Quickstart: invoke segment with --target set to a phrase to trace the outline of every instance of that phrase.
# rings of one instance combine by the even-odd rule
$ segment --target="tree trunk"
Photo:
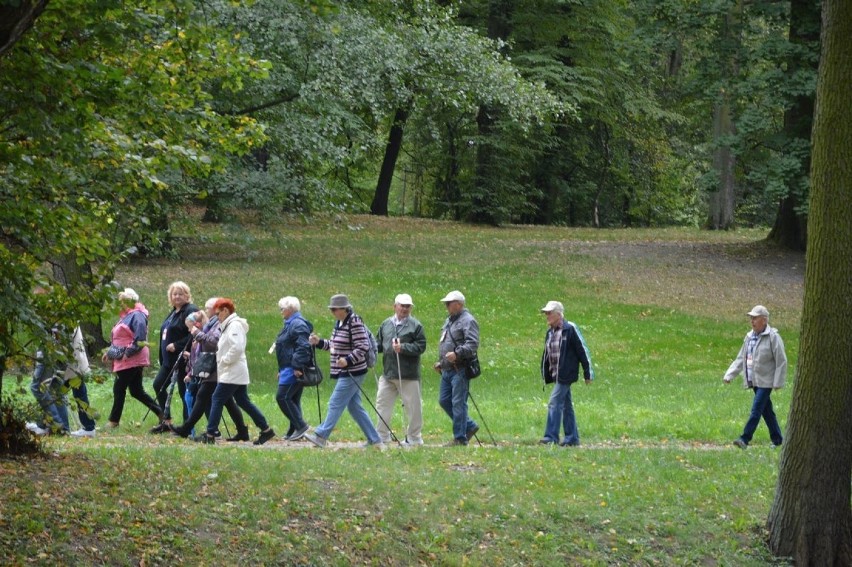
[[[387,216],[390,190],[396,163],[401,150],[405,123],[408,117],[408,109],[398,108],[395,114],[393,123],[390,130],[384,158],[382,164],[373,200],[371,206],[371,214]]]
[[[799,171],[787,178],[787,194],[781,201],[775,223],[767,239],[784,248],[796,250],[805,250],[807,235],[807,214],[803,214],[798,210],[807,198],[809,181],[810,157],[809,151],[802,159]],[[813,122],[814,102],[814,93],[798,95],[784,115],[784,132],[788,147],[793,155],[803,147],[809,148]],[[791,5],[789,38],[791,43],[805,49],[810,45],[819,41],[820,29],[820,16],[819,3],[812,0],[792,0]],[[812,60],[800,53],[788,58],[786,76],[792,76],[801,72],[805,66],[817,71],[818,60]]]
[[[825,0],[823,4],[823,36],[814,121],[808,248],[799,361],[775,497],[768,520],[770,550],[778,556],[793,556],[797,565],[852,566],[852,507],[850,503],[850,483],[852,471],[852,347],[845,331],[852,316],[852,225],[852,174],[849,157],[852,153],[852,68],[852,4],[847,0]]]
[[[71,293],[75,287],[84,287],[91,291],[93,283],[93,275],[89,264],[79,265],[73,255],[51,260],[53,276],[55,280]],[[85,339],[87,354],[90,358],[95,356],[98,351],[104,348],[110,344],[103,338],[102,320],[99,315],[95,322],[84,321],[80,323],[81,330]]]
[[[713,167],[718,176],[718,189],[710,194],[708,228],[727,230],[733,226],[735,202],[735,176],[736,156],[729,142],[723,140],[734,136],[736,132],[733,116],[732,101],[729,92],[723,91],[714,107],[713,124],[713,139],[717,146],[714,152]],[[737,56],[741,40],[742,0],[737,0],[726,18],[721,34],[722,45],[727,47],[723,50],[722,79],[734,79],[738,73],[738,63]]]
[[[33,24],[48,4],[48,0],[39,0],[37,1],[7,2],[0,2],[0,56],[10,50],[14,45]]]

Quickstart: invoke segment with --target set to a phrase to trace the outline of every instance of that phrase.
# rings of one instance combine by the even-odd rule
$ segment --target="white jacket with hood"
[[[239,317],[234,313],[221,322],[219,326],[221,333],[218,343],[218,349],[216,354],[218,375],[218,382],[230,384],[246,385],[250,384],[246,354],[247,334],[249,326],[246,320]]]

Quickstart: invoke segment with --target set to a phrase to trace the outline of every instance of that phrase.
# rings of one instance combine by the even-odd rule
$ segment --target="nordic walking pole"
[[[497,443],[486,422],[471,392],[468,389],[468,396],[471,400],[476,410],[492,441],[495,446],[497,446]],[[477,441],[479,442],[478,436]]]
[[[396,356],[398,374],[399,384],[399,390],[400,400],[403,411],[403,422],[405,433],[405,440],[408,441],[407,437],[408,421],[406,408],[402,388],[403,388],[402,383],[400,359],[399,352],[394,348]],[[396,346],[400,345],[400,341],[398,337],[393,339],[392,344]]]
[[[359,383],[353,379],[360,392],[374,411],[375,411],[379,418],[388,430],[392,438],[395,442],[401,446],[402,444],[394,433],[391,428],[385,420],[378,411],[376,407],[367,395]]]

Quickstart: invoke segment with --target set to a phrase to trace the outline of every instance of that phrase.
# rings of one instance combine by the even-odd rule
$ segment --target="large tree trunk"
[[[408,110],[399,107],[395,114],[393,123],[390,130],[384,158],[381,168],[374,197],[371,206],[371,214],[387,216],[390,190],[396,163],[401,150],[405,123],[408,117]]]
[[[852,350],[846,330],[852,317],[852,179],[852,88],[852,3],[847,0],[825,0],[823,6],[823,38],[814,123],[809,227],[801,340],[797,375],[775,497],[768,519],[770,549],[776,556],[793,556],[798,566],[852,566],[852,507],[850,503],[850,482],[852,474]]]
[[[798,210],[807,198],[809,181],[810,157],[809,153],[803,157],[799,171],[787,178],[787,195],[782,199],[774,225],[767,238],[783,248],[798,250],[805,250],[807,235],[807,216]],[[798,95],[784,115],[784,134],[791,152],[802,152],[802,147],[809,148],[813,121],[814,93]],[[812,0],[792,0],[790,18],[790,42],[805,49],[810,45],[819,41],[820,27],[820,16],[819,3]],[[788,58],[786,76],[792,76],[801,72],[803,68],[810,67],[815,71],[819,61],[810,59],[800,53]]]
[[[713,125],[713,139],[717,146],[713,159],[713,167],[718,177],[718,188],[710,194],[709,211],[707,227],[715,230],[721,229],[726,230],[733,226],[735,202],[735,177],[736,155],[728,142],[721,141],[737,134],[733,116],[733,102],[728,92],[722,92],[714,106]],[[721,35],[721,43],[728,46],[723,52],[722,71],[724,79],[729,78],[733,80],[737,75],[739,66],[737,54],[741,40],[742,0],[737,0],[725,20]]]

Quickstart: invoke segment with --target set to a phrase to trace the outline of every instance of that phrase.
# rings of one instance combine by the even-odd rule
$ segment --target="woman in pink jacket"
[[[111,428],[118,427],[123,411],[127,390],[129,389],[131,396],[139,401],[162,420],[163,416],[162,408],[145,392],[142,382],[144,368],[150,365],[150,356],[147,344],[148,332],[148,312],[144,305],[139,302],[139,296],[133,289],[125,288],[118,296],[121,308],[118,321],[112,329],[110,347],[103,358],[104,362],[111,362],[116,376],[113,388],[114,400],[107,426]]]

